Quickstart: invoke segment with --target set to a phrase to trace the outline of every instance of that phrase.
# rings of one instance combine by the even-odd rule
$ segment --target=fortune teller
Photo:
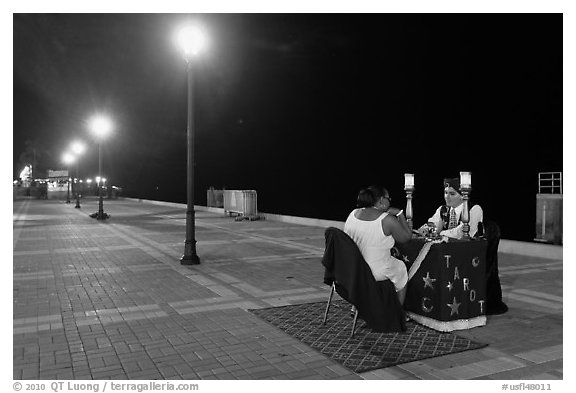
[[[446,204],[439,207],[436,211],[433,216],[429,218],[427,223],[421,226],[417,231],[424,236],[434,233],[451,238],[460,239],[463,237],[463,224],[461,219],[463,208],[463,197],[460,188],[460,178],[444,178],[444,197]],[[473,237],[477,234],[479,223],[483,222],[483,209],[478,205],[473,205],[469,211],[469,236]]]

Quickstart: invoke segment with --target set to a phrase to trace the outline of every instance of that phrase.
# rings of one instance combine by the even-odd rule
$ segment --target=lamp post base
[[[180,259],[180,261],[181,265],[198,265],[200,264],[200,260],[198,256],[199,255],[192,254],[194,255],[183,255]]]
[[[197,254],[195,245],[196,243],[195,239],[191,240],[186,240],[185,243],[184,255],[180,259],[181,265],[196,265],[200,264],[200,260]]]
[[[99,200],[99,208],[97,212],[96,212],[89,216],[98,220],[104,220],[109,218],[111,216],[104,212],[103,205],[103,199],[101,194],[100,193]]]
[[[102,212],[103,213],[97,212],[94,213],[90,215],[91,218],[95,218],[98,220],[104,220],[110,218],[110,215],[106,213]]]

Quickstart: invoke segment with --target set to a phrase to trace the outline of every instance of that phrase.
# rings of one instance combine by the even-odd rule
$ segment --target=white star
[[[425,289],[428,285],[431,289],[434,289],[433,284],[436,279],[434,279],[429,276],[429,272],[427,272],[427,276],[422,278],[424,281],[424,287]]]
[[[456,298],[454,296],[453,301],[453,303],[452,304],[448,303],[447,306],[451,308],[451,312],[450,316],[454,315],[455,314],[459,314],[458,309],[461,304],[461,303],[456,302]]]
[[[453,286],[453,284],[449,281],[448,280],[448,285],[446,286],[449,290],[450,291],[452,290]]]

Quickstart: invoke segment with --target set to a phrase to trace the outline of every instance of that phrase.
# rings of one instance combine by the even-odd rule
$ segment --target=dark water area
[[[293,46],[281,46],[274,52],[258,46],[231,48],[229,62],[214,63],[198,69],[195,91],[195,201],[205,205],[207,188],[252,189],[258,192],[258,209],[262,212],[343,221],[355,206],[358,190],[375,183],[387,187],[397,207],[405,208],[404,173],[415,173],[414,222],[417,227],[426,221],[443,201],[443,177],[457,177],[460,171],[472,171],[472,202],[481,204],[486,218],[500,223],[503,239],[531,241],[535,238],[538,172],[563,172],[562,15],[481,15],[353,16],[336,17],[256,17],[262,38],[286,21],[291,27],[277,38],[281,42],[288,37],[301,37]],[[177,106],[151,106],[171,113],[170,123],[159,123],[153,132],[139,134],[138,141],[118,138],[115,146],[108,146],[106,161],[130,196],[186,203],[186,87],[181,85]],[[153,110],[147,106],[137,129],[153,129],[146,117]],[[127,163],[126,150],[139,157]]]
[[[324,173],[316,168],[309,167],[308,171],[300,170],[288,175],[288,169],[283,173],[265,173],[264,166],[261,171],[236,177],[236,181],[223,183],[209,182],[204,178],[202,170],[198,170],[195,193],[195,205],[206,205],[208,187],[213,186],[217,189],[240,189],[257,191],[258,212],[341,221],[345,221],[351,210],[355,208],[356,199],[359,189],[374,183],[387,187],[393,200],[391,205],[405,209],[406,205],[406,196],[403,188],[404,176],[402,171],[390,172],[375,175],[354,176],[350,174],[331,172]],[[471,196],[471,204],[480,204],[483,209],[485,219],[495,220],[500,225],[503,239],[523,241],[533,241],[536,234],[536,197],[538,190],[538,172],[534,170],[514,173],[514,181],[508,179],[506,170],[501,170],[498,176],[472,171],[473,188]],[[415,171],[415,183],[416,189],[413,198],[414,226],[417,227],[426,222],[438,206],[444,203],[442,181],[444,172],[430,170],[426,171]],[[177,176],[168,177],[145,190],[136,190],[125,188],[125,196],[181,203],[186,204],[185,170]],[[458,176],[458,171],[447,171],[449,176]],[[554,170],[563,169],[555,165]]]

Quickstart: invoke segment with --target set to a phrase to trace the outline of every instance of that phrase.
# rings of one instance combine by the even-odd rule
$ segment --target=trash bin
[[[257,194],[255,190],[224,190],[224,198],[223,202],[225,214],[232,215],[233,213],[249,217],[255,217],[258,215],[257,208]]]
[[[563,209],[563,194],[536,194],[536,236],[535,241],[557,244],[563,244],[563,221],[562,217]]]
[[[210,187],[207,191],[207,207],[210,207],[223,208],[224,204],[223,200],[224,198],[224,191],[222,190],[217,190],[212,187]]]
[[[562,244],[563,240],[563,179],[562,172],[540,172],[538,175],[538,193],[536,197],[536,234],[535,241],[557,244]]]

